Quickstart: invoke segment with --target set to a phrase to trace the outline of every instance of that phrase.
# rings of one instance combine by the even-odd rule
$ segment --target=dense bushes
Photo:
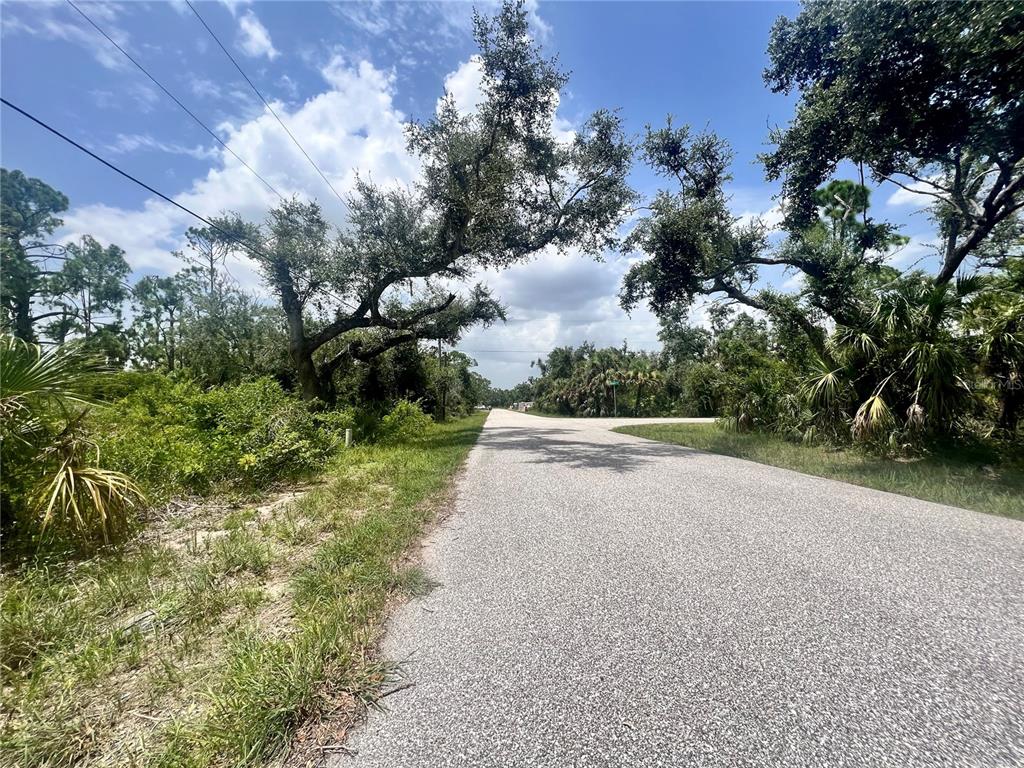
[[[420,404],[406,400],[400,400],[391,411],[382,418],[374,436],[377,442],[385,444],[392,444],[402,442],[421,434],[430,426],[432,420],[422,411]]]
[[[320,470],[344,441],[348,428],[357,441],[396,444],[422,432],[430,423],[419,402],[401,398],[390,410],[387,403],[370,403],[358,408],[325,409],[321,403],[307,403],[284,389],[274,378],[264,377],[224,386],[204,387],[190,379],[151,372],[106,370],[79,345],[66,345],[47,352],[8,336],[3,338],[3,428],[0,434],[3,455],[2,520],[6,535],[31,548],[44,539],[73,540],[86,545],[120,539],[130,532],[141,508],[180,495],[255,489]]]
[[[354,423],[351,411],[318,412],[285,391],[272,379],[262,378],[234,385],[204,390],[192,382],[176,382],[157,374],[146,376],[128,374],[136,385],[131,393],[91,412],[89,418],[106,464],[134,477],[158,496],[181,491],[206,492],[224,486],[256,487],[319,468],[343,438],[345,429]]]

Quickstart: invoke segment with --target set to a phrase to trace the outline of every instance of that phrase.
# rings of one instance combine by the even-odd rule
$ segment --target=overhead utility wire
[[[284,198],[269,182],[247,163],[225,142],[157,79],[140,63],[99,26],[72,0],[65,0],[68,4],[130,61],[199,125],[283,202]]]
[[[0,103],[14,110],[46,130],[60,138],[117,173],[188,214],[194,217],[236,244],[253,254],[266,259],[267,255],[262,251],[235,237],[210,220],[181,204],[103,158],[40,119],[1,96]]]
[[[265,252],[237,238],[210,220],[188,208],[128,173],[82,145],[40,119],[1,96],[0,103],[12,109],[122,176],[202,222],[222,235],[231,242],[243,248],[252,255],[266,259],[270,258]],[[354,311],[355,307],[340,297],[334,297],[339,301]]]
[[[268,101],[242,69],[236,60],[227,49],[196,9],[191,0],[186,0],[187,5],[224,53],[288,135],[292,141],[343,205],[347,208],[347,203],[331,183],[327,177],[302,146],[276,112]]]

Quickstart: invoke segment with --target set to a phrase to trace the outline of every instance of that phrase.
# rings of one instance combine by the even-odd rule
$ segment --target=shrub
[[[377,441],[386,444],[392,444],[405,441],[423,432],[432,423],[430,417],[424,413],[419,403],[402,399],[382,418],[375,436]]]
[[[261,487],[283,477],[294,476],[320,468],[343,438],[345,428],[353,423],[350,411],[315,412],[310,406],[284,391],[274,379],[264,378],[204,391],[192,382],[175,382],[160,376],[93,415],[93,427],[108,462],[163,495],[186,491],[205,493],[223,486]]]

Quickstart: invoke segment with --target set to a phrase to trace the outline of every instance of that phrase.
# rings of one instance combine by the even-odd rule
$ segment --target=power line
[[[14,110],[46,130],[60,138],[122,176],[197,219],[254,255],[267,258],[266,254],[247,243],[235,237],[210,220],[181,204],[103,158],[35,116],[0,96],[0,103]]]
[[[347,203],[334,187],[326,176],[317,165],[278,115],[269,102],[242,69],[236,60],[227,49],[196,9],[191,0],[186,0],[187,4],[197,18],[245,80],[282,127],[295,145],[301,152],[342,204],[347,207]]]
[[[65,1],[108,41],[141,71],[201,127],[279,198],[283,201],[284,197],[271,184],[246,162],[225,142],[157,79],[140,63],[99,26],[72,0]]]
[[[4,98],[0,95],[0,103],[14,110],[46,130],[60,138],[122,176],[202,222],[222,235],[231,242],[246,250],[251,255],[265,259],[269,258],[266,253],[235,237],[225,230],[205,217],[195,212],[142,181],[90,150],[52,126]],[[340,297],[334,297],[351,310],[355,311],[355,307]]]

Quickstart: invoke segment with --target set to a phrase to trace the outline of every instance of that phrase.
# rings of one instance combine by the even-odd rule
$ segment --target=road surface
[[[612,433],[609,426],[634,420],[551,419],[494,410],[460,480],[456,511],[425,544],[425,565],[438,587],[404,606],[391,621],[383,653],[402,664],[411,686],[386,698],[347,742],[355,756],[336,756],[333,765],[346,767],[550,766],[1022,766],[1024,757],[1024,524],[751,463]]]

